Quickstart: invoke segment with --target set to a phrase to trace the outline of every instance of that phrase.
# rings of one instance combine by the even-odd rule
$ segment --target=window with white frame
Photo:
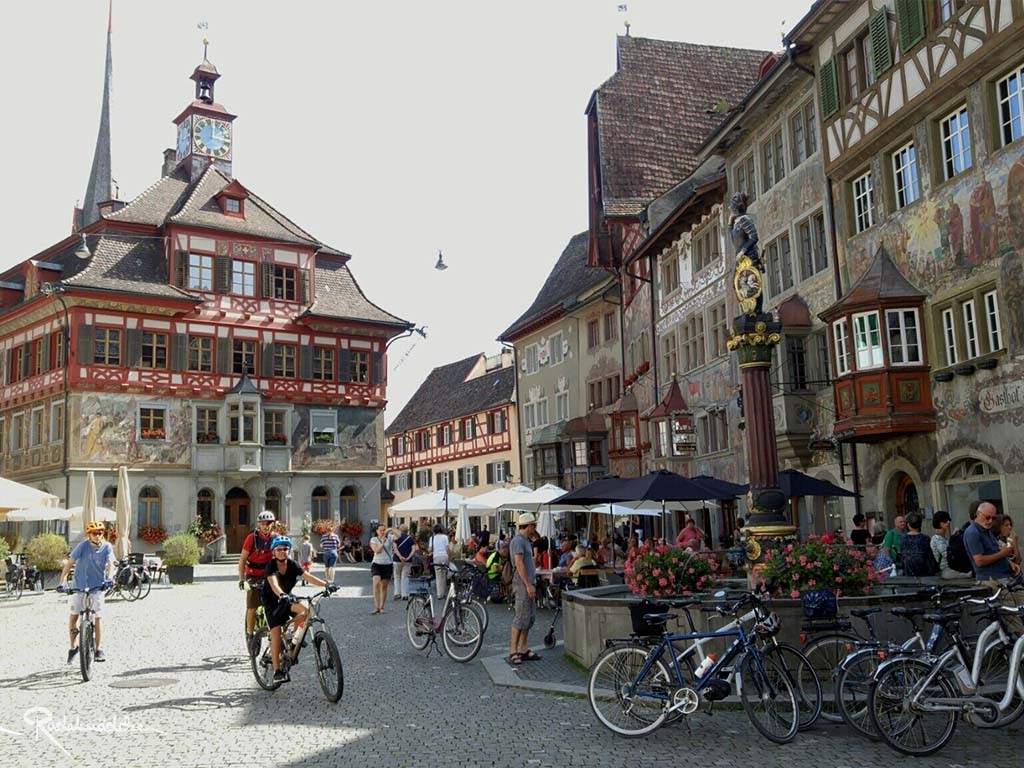
[[[835,360],[836,376],[843,375],[850,373],[850,354],[848,334],[846,319],[844,318],[833,322],[833,336],[835,348]]]
[[[872,174],[870,171],[852,181],[855,232],[860,233],[874,225],[874,198]]]
[[[494,434],[503,433],[506,429],[506,416],[504,410],[490,412],[488,415],[488,434]]]
[[[536,373],[539,369],[539,363],[538,346],[535,344],[531,344],[525,348],[526,372],[527,375]]]
[[[556,407],[556,423],[566,421],[570,418],[569,407],[569,391],[556,393],[555,399]]]
[[[24,413],[20,412],[11,415],[10,443],[10,448],[13,453],[24,449],[24,428],[25,420]]]
[[[892,154],[894,189],[897,208],[902,208],[918,199],[920,195],[915,142],[909,142]]]
[[[883,366],[883,353],[881,339],[881,333],[878,311],[853,314],[854,334],[854,346],[858,371]]]
[[[886,311],[886,328],[888,335],[890,361],[892,365],[914,365],[921,364],[922,357],[918,324],[918,314],[916,309],[894,309]]]
[[[661,289],[663,298],[673,293],[680,287],[678,256],[674,251],[663,256],[661,262]]]
[[[1002,145],[1006,145],[1024,136],[1024,90],[1024,65],[1016,69],[997,83],[998,118]]]
[[[600,408],[604,406],[603,389],[603,380],[588,382],[588,410],[595,408]]]
[[[792,166],[796,167],[817,151],[817,134],[814,99],[812,98],[799,108],[791,117],[791,140]]]
[[[55,402],[51,404],[49,432],[50,434],[50,442],[62,442],[64,438],[64,402]],[[4,442],[0,438],[0,446]]]
[[[996,351],[1002,349],[1003,345],[998,300],[996,291],[991,291],[984,294],[983,299],[986,318],[986,327],[989,345],[989,351]]]
[[[692,270],[694,275],[712,264],[720,262],[720,248],[719,244],[720,234],[717,222],[703,229],[693,237],[691,245],[692,257]]]
[[[417,470],[415,474],[415,484],[416,488],[432,487],[432,469],[425,469]]]
[[[785,342],[786,366],[787,381],[790,390],[804,390],[808,388],[808,368],[807,361],[806,340],[804,336],[786,335],[784,338]]]
[[[405,491],[410,490],[410,474],[405,472],[391,476],[394,482],[394,486],[393,490],[398,491]]]
[[[474,418],[470,417],[462,420],[460,425],[461,439],[464,440],[472,440],[476,435],[476,424]]]
[[[233,259],[231,263],[232,267],[232,293],[238,295],[251,296],[255,296],[255,262]]]
[[[786,172],[782,130],[778,129],[761,146],[763,179],[762,190],[766,192],[774,185],[784,178]]]
[[[959,357],[957,345],[955,316],[952,308],[946,308],[941,312],[945,356],[947,365],[950,366],[957,364]]]
[[[43,444],[44,426],[43,420],[44,414],[44,410],[42,406],[37,406],[32,409],[30,413],[29,428],[29,446],[32,447]]]
[[[667,333],[662,339],[664,375],[670,379],[678,370],[677,338],[675,332]]]
[[[822,389],[830,384],[830,371],[827,334],[823,331],[810,334],[810,348],[812,352],[811,365],[811,377],[809,383],[814,389]]]
[[[965,352],[968,359],[976,357],[980,354],[979,349],[975,305],[973,299],[962,302],[961,306],[965,344]]]
[[[711,307],[708,312],[708,324],[710,328],[709,345],[709,354],[712,359],[723,356],[727,353],[728,329],[728,320],[725,301]]]
[[[792,256],[790,240],[788,235],[784,235],[766,246],[768,281],[768,292],[770,296],[777,296],[794,285]]]
[[[800,263],[801,271],[800,278],[804,280],[826,269],[828,265],[827,249],[823,213],[820,211],[798,224],[797,229],[800,253]]]
[[[940,126],[943,162],[944,174],[946,180],[972,167],[971,144],[967,107],[964,105],[940,121]]]
[[[735,173],[736,184],[735,187],[738,192],[746,192],[748,196],[748,203],[752,203],[756,199],[757,193],[757,185],[756,162],[753,152],[737,162]]]
[[[337,430],[337,412],[333,410],[310,410],[310,431],[313,443],[317,445],[335,445]],[[402,447],[404,453],[404,438],[402,438]]]
[[[459,468],[459,486],[466,488],[474,487],[479,485],[479,467],[475,465]]]
[[[139,437],[143,440],[166,440],[166,408],[162,406],[155,407],[151,406],[139,407]]]
[[[189,255],[189,288],[195,290],[201,290],[212,291],[214,286],[213,279],[214,257],[210,255],[191,253]]]
[[[572,442],[573,465],[577,467],[587,466],[588,455],[587,450],[587,442],[582,440],[577,440]]]
[[[552,334],[549,338],[549,345],[550,365],[556,365],[564,361],[563,340],[562,332]]]
[[[697,416],[698,454],[709,454],[725,450],[729,448],[727,412],[723,410],[716,410]]]
[[[606,342],[611,341],[617,338],[617,314],[613,311],[605,313],[603,317],[604,337]]]
[[[510,476],[509,471],[510,467],[509,462],[501,461],[489,463],[488,475],[491,477],[490,483],[495,484],[501,484],[509,480]]]

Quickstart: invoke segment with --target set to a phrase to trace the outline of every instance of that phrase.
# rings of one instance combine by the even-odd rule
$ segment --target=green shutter
[[[351,374],[351,354],[350,350],[343,348],[339,348],[339,360],[338,381],[343,383],[352,381]]]
[[[274,268],[272,264],[268,262],[261,262],[259,266],[261,274],[261,292],[262,298],[274,298]]]
[[[216,359],[216,371],[220,374],[228,374],[232,373],[233,363],[233,342],[227,338],[218,338],[215,343]]]
[[[183,289],[187,287],[188,259],[188,251],[182,250],[175,250],[175,285],[179,288]]]
[[[872,44],[874,73],[876,77],[891,68],[893,64],[893,54],[889,35],[888,14],[887,9],[883,7],[872,16],[869,22],[869,32]]]
[[[299,269],[299,281],[298,285],[299,291],[298,302],[304,305],[312,303],[311,290],[311,271],[308,269]]]
[[[819,88],[821,105],[822,119],[826,119],[837,113],[840,107],[837,72],[835,58],[833,57],[819,67]]]
[[[302,344],[299,349],[299,375],[301,379],[310,380],[313,378],[313,348],[306,344]]]
[[[21,372],[21,379],[28,379],[32,374],[31,366],[32,366],[32,342],[26,342],[22,345]]]
[[[490,485],[495,482],[494,477],[494,464],[489,462],[486,466],[486,484]]]
[[[173,333],[170,338],[171,346],[171,370],[182,371],[187,369],[188,359],[188,343],[186,334],[177,333]]]
[[[274,376],[274,353],[276,345],[272,342],[265,342],[261,344],[261,375],[265,377],[270,377]]]
[[[895,7],[898,33],[901,53],[905,54],[925,37],[925,17],[923,5],[923,0],[896,0]]]
[[[217,256],[217,281],[216,290],[221,293],[229,293],[231,290],[232,277],[231,260],[228,256]]]
[[[76,327],[77,343],[77,360],[79,364],[92,364],[94,361],[94,327],[91,325],[81,325]],[[70,344],[68,348],[70,351]]]
[[[38,373],[44,372],[50,370],[51,352],[51,342],[50,337],[45,336],[39,341],[42,347],[41,360],[42,370],[37,372]]]
[[[371,383],[377,385],[381,385],[385,383],[384,379],[383,356],[381,352],[373,352],[371,356],[372,362],[372,379]]]

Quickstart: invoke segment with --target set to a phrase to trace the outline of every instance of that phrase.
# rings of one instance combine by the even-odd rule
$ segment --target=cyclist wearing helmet
[[[273,559],[271,543],[274,537],[272,527],[275,521],[274,513],[264,509],[258,516],[258,528],[247,536],[243,543],[238,569],[238,585],[240,590],[246,590],[246,639],[248,644],[254,630],[256,614],[260,601],[259,589],[262,585],[266,566]]]
[[[94,621],[95,660],[101,662],[106,660],[102,645],[101,615],[104,603],[103,592],[111,587],[115,557],[112,545],[104,540],[105,526],[103,522],[93,521],[86,524],[86,541],[80,542],[70,554],[61,572],[57,592],[65,592],[65,583],[71,568],[76,568],[71,587],[76,590],[90,590],[103,588],[92,595],[92,606]],[[77,592],[69,597],[70,616],[69,621],[70,647],[66,661],[71,664],[77,655],[78,617],[83,609],[85,593]]]
[[[271,653],[274,670],[274,682],[286,682],[286,675],[280,668],[280,658],[282,647],[282,629],[292,616],[301,617],[296,620],[296,630],[304,621],[302,617],[307,611],[306,606],[299,602],[295,602],[291,592],[300,577],[306,582],[316,586],[327,587],[327,582],[303,570],[299,564],[288,556],[293,544],[286,536],[276,536],[271,543],[273,558],[266,566],[264,573],[265,579],[262,590],[262,600],[271,634]]]

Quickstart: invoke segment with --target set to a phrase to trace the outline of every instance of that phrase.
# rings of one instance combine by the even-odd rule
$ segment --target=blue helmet
[[[274,537],[272,541],[270,546],[272,550],[277,548],[280,546],[285,546],[291,549],[292,547],[292,543],[291,539],[286,536],[279,536]]]

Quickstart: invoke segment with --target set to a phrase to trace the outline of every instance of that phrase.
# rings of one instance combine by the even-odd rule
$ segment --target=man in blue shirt
[[[116,561],[111,544],[104,540],[105,525],[98,521],[90,521],[86,527],[87,539],[74,548],[66,561],[61,573],[57,588],[59,592],[64,592],[66,579],[73,566],[75,570],[71,587],[75,590],[106,590],[112,586],[113,567]],[[84,610],[85,594],[77,592],[69,597],[70,616],[69,620],[70,646],[66,661],[72,664],[79,651],[77,643],[79,614]],[[103,591],[97,591],[92,598],[92,607],[94,627],[95,660],[99,662],[105,661],[106,657],[101,644],[102,635]]]
[[[995,590],[999,588],[1001,580],[1010,579],[1020,573],[1020,567],[1010,559],[1014,553],[1012,546],[1000,544],[991,530],[997,513],[996,507],[989,502],[983,502],[978,507],[974,521],[964,533],[964,545],[973,562],[976,576],[979,582]],[[1005,615],[1001,616],[1008,632],[1017,636],[1024,635],[1024,621],[1018,616]],[[1004,590],[998,602],[1008,606],[1017,606],[1024,605],[1024,592]]]
[[[510,548],[510,556],[513,562],[514,574],[512,586],[515,602],[515,610],[511,628],[509,664],[516,666],[527,660],[536,660],[541,657],[527,646],[528,632],[535,622],[536,612],[536,575],[531,538],[536,532],[536,518],[532,512],[525,512],[519,515],[517,523],[519,533],[513,538]]]

